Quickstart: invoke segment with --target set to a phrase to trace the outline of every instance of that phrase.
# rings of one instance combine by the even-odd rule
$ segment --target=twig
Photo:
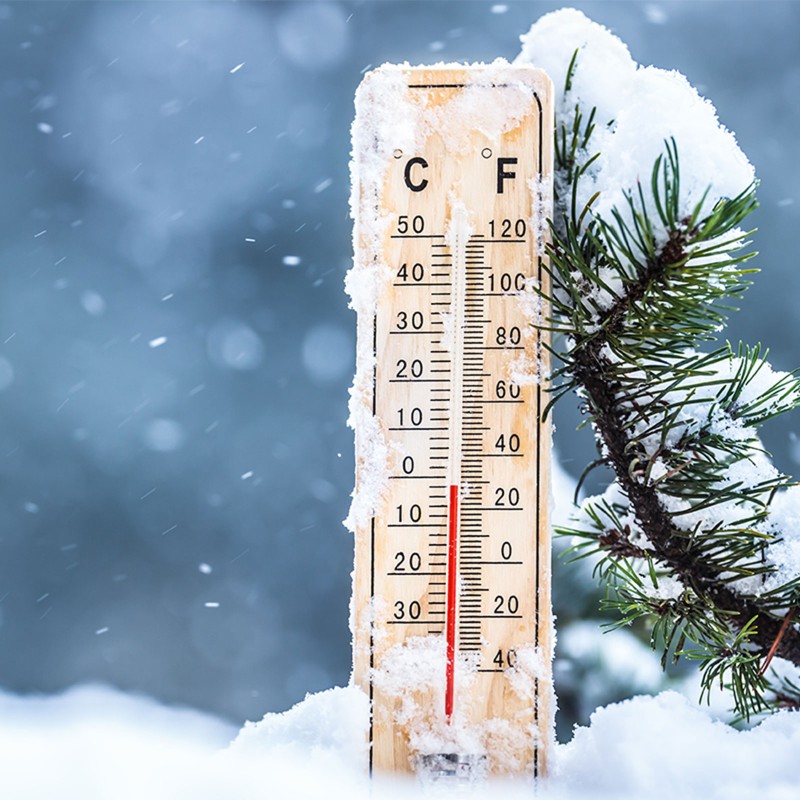
[[[759,676],[763,676],[772,660],[785,633],[794,615],[795,609],[791,607],[783,621],[776,637],[770,648],[762,665],[759,671]]]

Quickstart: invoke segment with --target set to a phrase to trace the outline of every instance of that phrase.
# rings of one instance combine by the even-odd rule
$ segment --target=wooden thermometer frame
[[[552,736],[552,617],[550,599],[549,466],[550,430],[542,418],[549,365],[544,332],[534,324],[548,315],[535,288],[546,284],[544,244],[552,192],[552,90],[549,78],[536,68],[490,65],[464,68],[381,68],[365,76],[354,128],[356,271],[382,270],[374,313],[359,309],[359,369],[353,399],[372,420],[369,437],[356,420],[357,492],[374,479],[376,435],[385,451],[386,479],[370,517],[356,522],[353,616],[355,681],[371,698],[370,770],[408,773],[427,758],[471,759],[493,775],[542,776]],[[397,145],[390,125],[375,133],[375,119],[390,112],[399,99]]]

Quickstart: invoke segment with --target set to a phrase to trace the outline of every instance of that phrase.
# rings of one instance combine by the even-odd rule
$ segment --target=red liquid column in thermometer
[[[448,533],[446,631],[446,671],[445,714],[449,722],[452,718],[454,698],[455,661],[455,651],[457,576],[459,493],[459,485],[449,485],[449,518]]]

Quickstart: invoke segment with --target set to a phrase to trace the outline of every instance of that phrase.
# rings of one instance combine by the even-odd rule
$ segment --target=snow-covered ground
[[[163,707],[146,698],[132,697],[103,687],[82,687],[58,696],[43,698],[0,695],[0,797],[9,800],[220,800],[317,800],[321,798],[418,797],[420,787],[413,781],[370,788],[365,769],[366,700],[355,688],[333,689],[310,697],[284,714],[268,715],[261,723],[248,725],[239,735],[229,724],[194,711]],[[597,710],[589,727],[577,729],[570,744],[556,746],[553,774],[538,796],[555,800],[614,798],[675,798],[793,800],[798,796],[797,754],[800,750],[800,714],[782,711],[749,731],[737,731],[717,721],[676,692],[666,692],[654,697],[641,697]],[[505,798],[531,797],[531,786],[510,784],[501,786]],[[473,797],[497,797],[498,785],[475,786]]]

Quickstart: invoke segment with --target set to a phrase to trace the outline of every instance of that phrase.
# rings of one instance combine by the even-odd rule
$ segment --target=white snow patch
[[[200,712],[161,706],[154,701],[95,686],[77,688],[55,697],[18,697],[0,693],[0,749],[3,753],[3,768],[0,772],[0,796],[12,798],[104,800],[119,796],[163,800],[189,796],[194,800],[262,800],[266,796],[279,800],[398,798],[411,800],[421,795],[416,781],[370,783],[367,777],[368,698],[354,687],[338,688],[310,696],[284,714],[268,714],[259,723],[247,723],[238,735],[230,725]],[[642,697],[596,710],[588,727],[577,728],[571,743],[555,746],[551,777],[543,784],[544,796],[557,800],[613,800],[686,797],[716,800],[757,797],[761,800],[790,800],[797,793],[797,753],[800,748],[800,715],[783,710],[751,730],[738,731],[721,723],[674,691],[651,697]],[[477,800],[496,798],[499,789],[508,800],[531,798],[530,785],[508,782],[477,785],[469,794]]]
[[[635,188],[639,180],[648,185],[653,163],[664,151],[666,138],[675,137],[681,165],[681,205],[679,217],[688,216],[708,187],[712,187],[705,206],[709,211],[719,199],[738,195],[754,181],[754,169],[737,145],[734,135],[719,123],[713,104],[700,96],[681,73],[636,64],[624,43],[602,26],[590,21],[580,10],[564,9],[542,16],[522,38],[523,49],[516,62],[544,68],[553,80],[556,92],[556,120],[570,120],[577,102],[588,113],[593,107],[597,108],[596,127],[585,155],[601,154],[582,179],[576,201],[582,209],[596,191],[601,193],[592,207],[595,214],[609,219],[612,208],[627,209],[623,191]],[[564,92],[567,69],[575,49],[579,54],[570,92]],[[656,218],[655,208],[649,200],[652,217]]]
[[[56,696],[16,696],[0,693],[0,750],[3,754],[3,768],[0,772],[0,797],[39,800],[61,800],[66,797],[87,800],[124,796],[165,800],[187,793],[197,800],[214,800],[232,796],[226,792],[231,780],[242,786],[234,770],[221,769],[218,753],[235,734],[234,727],[198,711],[164,707],[152,700],[97,686],[82,686]],[[235,794],[241,798],[257,797],[252,788],[248,794]]]
[[[558,748],[557,773],[550,785],[564,792],[564,797],[664,798],[687,797],[726,800],[756,796],[763,798],[792,798],[797,792],[796,764],[790,753],[800,745],[800,715],[782,711],[749,731],[739,731],[711,719],[708,714],[677,693],[666,692],[654,697],[642,697],[600,709],[593,714],[589,728],[578,728],[571,743]]]
[[[335,688],[306,696],[305,700],[284,713],[268,714],[258,723],[247,722],[229,750],[236,754],[259,757],[280,755],[300,760],[314,754],[324,761],[326,752],[357,769],[367,761],[367,730],[369,710],[369,698],[357,688],[351,687]]]
[[[775,535],[781,537],[778,541],[772,543],[768,549],[770,561],[775,565],[776,571],[768,576],[763,586],[763,591],[770,591],[800,576],[800,486],[793,486],[787,490],[777,493],[771,505],[768,520],[768,530]]]

